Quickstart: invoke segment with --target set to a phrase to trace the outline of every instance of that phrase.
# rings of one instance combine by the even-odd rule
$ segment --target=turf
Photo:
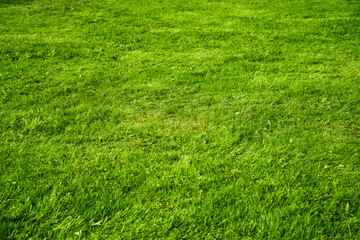
[[[100,0],[0,0],[0,239],[325,239],[360,239],[360,54],[359,47],[360,2],[356,0],[269,0],[218,1],[204,0]]]

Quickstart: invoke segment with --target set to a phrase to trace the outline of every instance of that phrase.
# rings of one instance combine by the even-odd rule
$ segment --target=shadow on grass
[[[35,0],[0,0],[0,6],[3,5],[10,5],[15,4],[13,5],[24,4],[28,4],[34,1]]]

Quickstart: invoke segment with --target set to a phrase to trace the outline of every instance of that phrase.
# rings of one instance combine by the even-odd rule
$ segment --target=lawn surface
[[[360,2],[356,0],[241,0],[186,0],[182,1],[168,0],[0,0],[0,239],[9,239],[333,239],[360,239]]]

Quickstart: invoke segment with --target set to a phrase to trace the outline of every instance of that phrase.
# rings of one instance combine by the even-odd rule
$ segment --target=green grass
[[[79,0],[0,0],[0,239],[7,239],[324,239],[360,239],[360,5],[358,0],[270,0],[219,1],[213,0],[159,1],[141,0]]]

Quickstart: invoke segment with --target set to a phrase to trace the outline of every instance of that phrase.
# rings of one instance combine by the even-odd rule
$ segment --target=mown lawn
[[[0,0],[0,239],[312,239],[360,239],[360,2],[356,0],[240,0],[87,0]]]

